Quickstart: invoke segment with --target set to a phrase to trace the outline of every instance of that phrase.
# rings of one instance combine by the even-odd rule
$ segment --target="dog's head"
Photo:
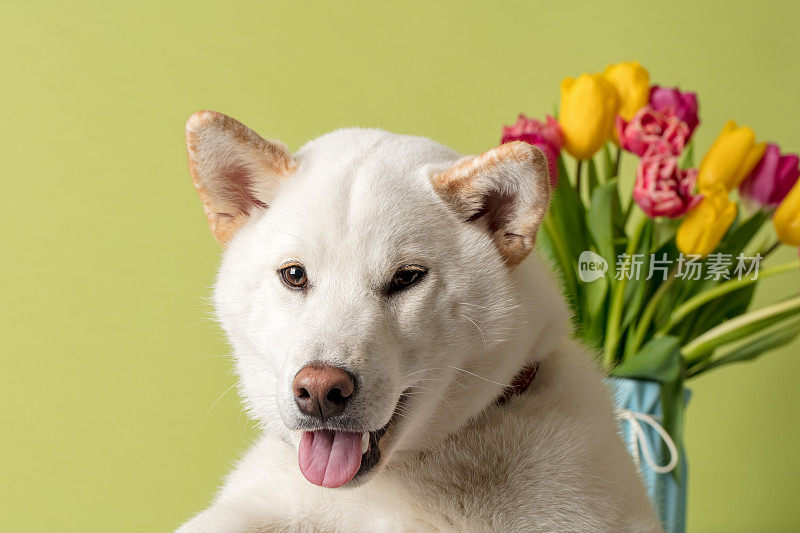
[[[519,264],[530,252],[550,196],[546,160],[538,149],[520,142],[506,144],[475,157],[463,157],[432,140],[363,129],[338,130],[314,140],[292,155],[282,143],[266,140],[228,116],[202,110],[187,121],[187,141],[191,173],[213,234],[226,248],[216,285],[215,300],[218,317],[232,342],[244,400],[255,419],[298,443],[300,467],[308,481],[330,487],[359,483],[388,462],[395,453],[417,450],[436,444],[493,401],[529,357],[531,347],[540,337],[557,298],[547,277],[535,273],[518,276]],[[539,285],[521,297],[519,284]],[[531,320],[531,309],[543,309],[539,320]]]

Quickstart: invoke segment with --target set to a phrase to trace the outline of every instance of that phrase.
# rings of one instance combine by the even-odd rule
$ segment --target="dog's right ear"
[[[279,142],[264,139],[243,124],[228,116],[214,111],[197,111],[186,122],[186,139],[190,171],[196,189],[204,205],[205,213],[212,233],[217,240],[223,244],[227,243],[239,227],[245,222],[255,209],[267,207],[275,196],[283,179],[293,173],[297,166],[286,146]]]
[[[539,226],[548,208],[550,193],[547,161],[541,150],[529,144],[514,140],[475,157],[466,157],[447,170],[434,174],[431,179],[435,192],[457,212],[465,222],[478,223],[489,232],[506,265],[512,267],[518,264],[532,251]]]

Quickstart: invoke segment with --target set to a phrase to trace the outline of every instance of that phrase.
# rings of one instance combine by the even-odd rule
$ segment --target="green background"
[[[207,504],[224,474],[254,435],[233,391],[225,392],[234,382],[225,341],[209,316],[208,294],[219,257],[188,176],[183,139],[183,121],[196,109],[211,108],[236,116],[267,136],[282,139],[294,150],[306,140],[342,125],[374,126],[432,137],[465,152],[479,152],[498,143],[501,125],[513,121],[520,110],[538,117],[552,110],[561,78],[637,57],[650,71],[654,81],[698,91],[704,124],[695,137],[702,154],[728,117],[754,127],[760,139],[780,141],[786,149],[800,150],[797,100],[800,65],[797,25],[800,9],[787,2],[545,2],[465,3],[451,2],[252,3],[144,2],[4,2],[0,10],[1,117],[0,122],[0,214],[3,229],[0,274],[2,280],[0,396],[2,480],[0,510],[3,531],[167,531]],[[800,527],[800,456],[797,452],[800,344],[795,343],[754,363],[728,368],[694,382],[686,435],[691,469],[689,524],[691,531],[788,531]],[[797,273],[768,281],[758,297],[761,304],[798,289]],[[790,259],[797,251],[784,249],[773,259]]]

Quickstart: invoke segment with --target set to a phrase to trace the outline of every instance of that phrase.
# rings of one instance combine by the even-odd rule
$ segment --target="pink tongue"
[[[322,430],[303,433],[299,447],[299,466],[305,478],[313,484],[329,488],[342,486],[353,478],[359,470],[361,462],[361,433]]]

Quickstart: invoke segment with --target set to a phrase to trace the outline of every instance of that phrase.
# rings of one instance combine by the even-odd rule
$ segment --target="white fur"
[[[462,156],[430,140],[373,130],[350,129],[333,132],[307,144],[294,156],[299,168],[285,180],[268,209],[256,211],[232,239],[224,256],[215,291],[217,315],[231,340],[246,408],[263,429],[263,436],[231,473],[212,506],[182,526],[179,532],[310,531],[657,531],[661,530],[616,430],[611,401],[590,353],[569,339],[569,319],[557,285],[534,254],[512,270],[505,266],[488,232],[479,223],[465,222],[432,189],[430,176],[451,166]],[[364,430],[377,430],[390,420],[401,392],[410,391],[377,472],[358,486],[326,489],[308,483],[297,466],[298,413],[290,385],[296,372],[312,359],[345,366],[357,375],[359,391],[348,406]],[[417,263],[430,269],[422,283],[389,299],[379,291],[399,266]],[[522,367],[533,361],[541,361],[539,372],[528,391],[499,406],[492,403]],[[305,295],[285,288],[275,271],[289,259],[304,263],[312,286]]]

